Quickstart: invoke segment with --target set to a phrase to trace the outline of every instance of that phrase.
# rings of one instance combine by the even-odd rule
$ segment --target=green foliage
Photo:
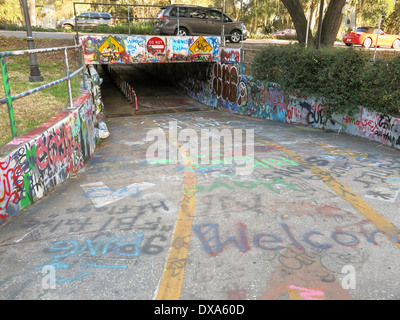
[[[382,23],[382,27],[385,31],[385,32],[393,34],[400,34],[400,2],[399,0],[396,4],[395,9],[390,15],[386,15]]]
[[[316,98],[321,100],[323,104],[327,109],[327,114],[342,113],[352,114],[358,111],[361,104],[368,109],[384,113],[400,113],[400,56],[390,59],[382,59],[375,62],[370,62],[366,53],[361,50],[345,48],[334,48],[319,50],[301,47],[297,45],[286,45],[284,46],[270,46],[265,48],[255,57],[252,69],[254,78],[280,84],[284,90],[291,94]]]
[[[370,64],[363,73],[362,76],[363,85],[361,93],[361,104],[367,107],[372,105],[374,109],[383,113],[395,113],[400,114],[400,56],[397,56],[391,60],[383,59]]]
[[[20,5],[20,1],[10,0],[1,0],[0,3],[0,23],[6,23],[4,22],[15,24],[19,24],[23,22],[22,9],[21,11]]]
[[[129,30],[131,34],[143,35],[142,34],[150,35],[154,34],[154,22],[150,21],[152,22],[136,22],[130,23],[130,25],[128,28],[128,24],[117,24],[113,27],[108,26],[106,25],[102,25],[94,27],[93,30],[88,31],[90,32],[101,33],[124,34],[128,34]]]

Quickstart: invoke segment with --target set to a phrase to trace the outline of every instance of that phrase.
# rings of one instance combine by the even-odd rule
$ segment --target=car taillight
[[[167,17],[162,14],[157,18],[162,19],[167,19]]]
[[[115,24],[115,20],[113,19],[111,19],[111,24],[114,25]]]

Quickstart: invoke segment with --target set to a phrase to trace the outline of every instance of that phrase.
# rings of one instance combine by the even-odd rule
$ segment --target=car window
[[[108,13],[99,13],[100,17],[103,19],[110,19],[111,17],[112,16]]]
[[[373,29],[368,27],[359,27],[361,28],[357,28],[356,31],[357,32],[361,32],[372,33]]]
[[[89,13],[82,13],[80,14],[76,17],[78,21],[79,20],[85,20],[89,19]]]
[[[224,22],[232,22],[233,20],[227,16],[225,14],[224,16]]]
[[[188,8],[183,7],[179,7],[179,17],[186,17],[188,10]],[[172,8],[169,15],[172,17],[174,17],[178,16],[178,7],[173,7],[175,8]]]
[[[193,8],[189,10],[189,16],[190,18],[203,19],[207,19],[208,17],[208,11],[207,9],[199,8]]]
[[[100,15],[97,13],[90,13],[90,18],[93,19],[100,19]]]
[[[222,13],[220,11],[214,10],[210,10],[210,19],[215,20],[221,20],[222,18]]]

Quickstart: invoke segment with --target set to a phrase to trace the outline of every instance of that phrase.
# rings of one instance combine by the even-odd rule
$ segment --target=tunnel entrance
[[[153,76],[150,71],[151,65],[139,65],[116,64],[111,66],[103,65],[97,65],[97,70],[103,81],[101,86],[105,117],[107,118],[132,116],[139,115],[165,113],[178,113],[209,110],[208,106],[196,101],[179,90],[166,80],[159,79]],[[111,68],[112,72],[122,76],[132,87],[135,92],[137,100],[137,110],[135,101],[129,101],[119,88],[115,78],[108,68]],[[171,68],[171,63],[164,66]]]

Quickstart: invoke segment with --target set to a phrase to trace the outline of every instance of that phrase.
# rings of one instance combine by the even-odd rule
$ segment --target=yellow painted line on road
[[[196,189],[196,176],[194,171],[190,170],[193,166],[193,164],[187,152],[184,155],[184,175],[183,188],[178,215],[173,235],[169,253],[160,283],[158,289],[156,300],[179,300],[180,298],[182,286],[184,278],[184,274],[188,253],[195,208],[195,193],[191,191]],[[173,141],[166,132],[166,135],[170,141],[176,145],[178,145],[178,141]]]
[[[294,152],[271,141],[266,140],[259,137],[254,137],[258,140],[262,142],[276,147],[280,150],[308,168],[312,172],[320,178],[324,183],[341,197],[352,205],[357,210],[366,217],[369,221],[373,223],[377,229],[384,232],[385,236],[398,247],[400,248],[400,230],[387,219],[381,215],[372,208],[358,195],[346,186],[329,172],[318,167],[312,164]],[[263,119],[252,118],[252,120],[259,121],[263,121]],[[241,118],[247,118],[241,115],[237,116]],[[327,147],[323,144],[319,144],[323,147]]]
[[[348,202],[376,226],[378,230],[384,231],[384,233],[396,246],[400,248],[400,243],[399,239],[400,235],[400,230],[387,219],[381,215],[372,208],[358,195],[347,187],[328,171],[320,168],[312,164],[294,152],[284,147],[278,145],[270,141],[258,138],[259,141],[278,147],[283,152],[291,157],[296,161],[304,165],[312,172],[320,178],[328,187],[334,191],[341,197]]]
[[[390,241],[400,248],[400,230],[387,219],[381,215],[372,208],[358,195],[346,186],[329,172],[318,167],[312,164],[294,152],[273,142],[255,136],[256,139],[262,142],[276,147],[280,150],[308,168],[312,172],[320,178],[324,183],[341,197],[352,205],[357,210],[366,217],[369,221],[373,223],[378,230],[383,231]],[[263,119],[252,118],[252,120],[259,121],[263,121]],[[241,115],[236,115],[241,118],[247,118]],[[319,144],[323,147],[327,146],[323,144]]]

